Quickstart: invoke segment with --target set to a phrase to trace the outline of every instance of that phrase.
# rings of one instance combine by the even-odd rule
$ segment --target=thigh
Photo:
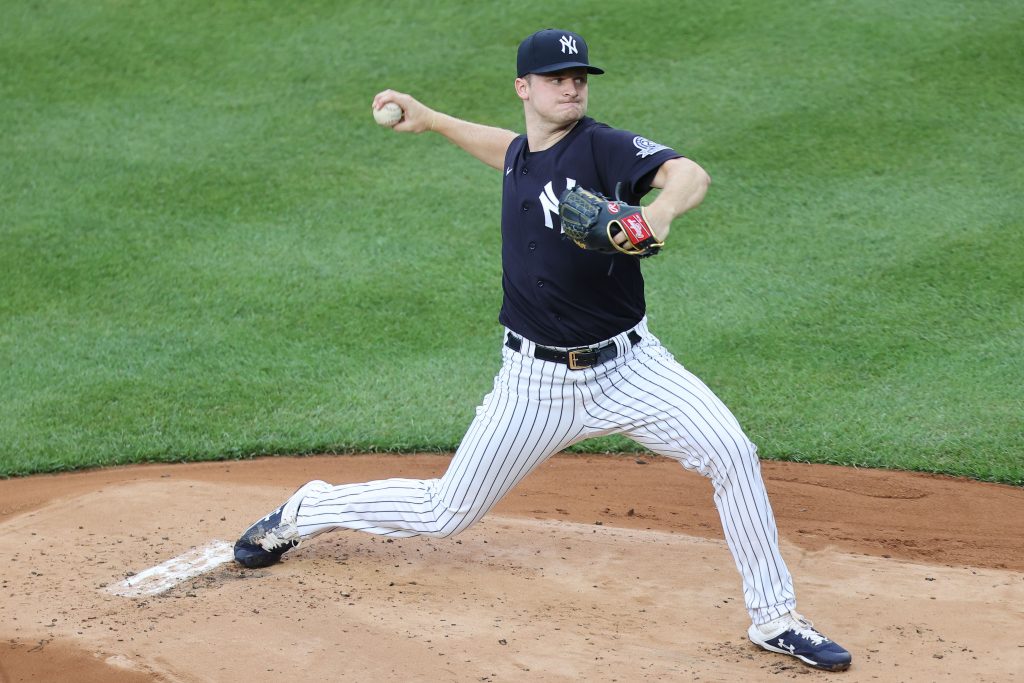
[[[756,458],[756,450],[743,431],[734,415],[706,384],[675,360],[671,354],[655,341],[648,346],[641,348],[614,383],[613,393],[636,414],[631,424],[623,430],[624,434],[657,453],[678,460],[686,467],[708,475],[728,469],[738,460]]]
[[[477,520],[531,471],[552,455],[576,440],[582,430],[572,400],[572,394],[551,364],[508,352],[502,369],[495,381],[494,390],[486,396],[457,450],[447,471],[439,481],[437,491],[444,505],[464,518],[463,528]]]

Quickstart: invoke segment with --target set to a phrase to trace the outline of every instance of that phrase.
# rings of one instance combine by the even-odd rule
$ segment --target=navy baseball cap
[[[579,34],[569,31],[557,29],[544,29],[533,34],[522,41],[518,48],[517,61],[517,71],[519,78],[531,73],[540,74],[550,73],[571,68],[584,67],[590,74],[604,74],[603,69],[590,65],[588,59],[588,49],[585,41]]]

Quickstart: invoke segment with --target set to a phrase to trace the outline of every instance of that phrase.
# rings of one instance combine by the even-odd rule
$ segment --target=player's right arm
[[[391,90],[385,90],[375,96],[373,102],[374,110],[389,102],[397,103],[404,111],[403,119],[392,128],[397,131],[419,133],[430,131],[437,132],[461,148],[489,166],[501,170],[504,164],[505,153],[517,134],[509,130],[470,122],[433,110],[409,95]]]

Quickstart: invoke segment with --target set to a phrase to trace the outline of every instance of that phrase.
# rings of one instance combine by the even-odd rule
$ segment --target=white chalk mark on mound
[[[135,597],[159,594],[172,588],[184,580],[203,574],[233,559],[233,545],[227,541],[214,540],[204,545],[193,549],[181,555],[129,577],[123,581],[106,587],[105,591],[125,597]]]

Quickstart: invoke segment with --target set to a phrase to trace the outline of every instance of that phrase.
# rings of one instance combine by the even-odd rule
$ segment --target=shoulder
[[[583,146],[593,149],[597,154],[602,151],[623,150],[632,138],[633,134],[627,131],[617,129],[605,123],[597,121],[589,117],[583,117],[570,135],[571,140],[566,141],[573,146]]]
[[[596,121],[591,133],[596,143],[622,148],[630,151],[642,159],[649,157],[665,150],[672,150],[669,146],[654,141],[644,136],[629,130],[617,128]]]
[[[589,117],[584,117],[577,125],[580,137],[587,137],[589,138],[600,137],[611,131],[615,130],[604,123],[595,120]]]
[[[522,152],[527,142],[527,137],[525,134],[521,134],[514,137],[506,149],[505,154],[506,163],[509,160],[514,158]]]

